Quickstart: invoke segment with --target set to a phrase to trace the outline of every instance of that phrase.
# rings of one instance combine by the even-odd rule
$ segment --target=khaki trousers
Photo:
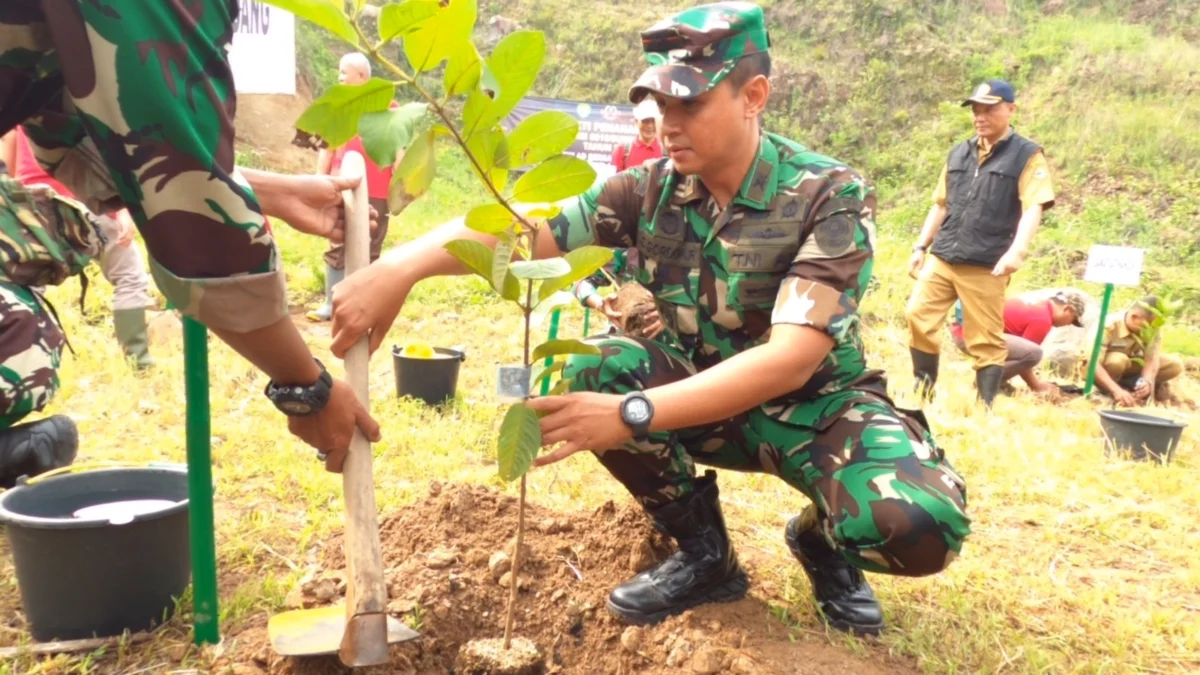
[[[991,365],[1004,366],[1007,355],[1004,334],[1003,308],[1009,276],[998,277],[991,274],[991,269],[972,265],[951,265],[928,253],[906,309],[906,316],[910,332],[910,348],[934,355],[940,353],[940,332],[956,299],[961,300],[963,305],[964,343],[967,351],[975,360],[975,370]]]
[[[1121,352],[1109,352],[1103,358],[1102,365],[1109,375],[1124,388],[1132,388],[1137,378],[1142,374],[1143,366],[1132,361],[1129,356]],[[1178,377],[1183,371],[1182,361],[1176,356],[1168,354],[1161,354],[1159,369],[1155,379],[1156,383],[1163,383]]]

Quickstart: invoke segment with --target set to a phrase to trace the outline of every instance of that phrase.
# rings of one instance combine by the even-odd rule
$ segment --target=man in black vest
[[[975,359],[977,393],[989,409],[998,389],[1006,356],[1003,314],[1005,291],[1011,275],[1019,268],[1045,211],[1054,204],[1055,197],[1046,160],[1039,145],[1017,134],[1008,123],[1016,110],[1014,89],[1007,81],[991,80],[979,85],[962,106],[972,106],[976,135],[952,148],[934,193],[934,205],[927,216],[910,261],[909,275],[918,280],[906,311],[911,336],[910,347],[917,387],[923,398],[931,398],[938,371],[940,331],[955,300],[961,299],[966,329],[963,337],[969,354]]]

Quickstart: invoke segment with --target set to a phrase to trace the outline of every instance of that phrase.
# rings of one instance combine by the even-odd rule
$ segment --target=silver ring
[[[318,460],[324,462],[327,458],[327,454],[323,452],[318,452],[317,455]]]

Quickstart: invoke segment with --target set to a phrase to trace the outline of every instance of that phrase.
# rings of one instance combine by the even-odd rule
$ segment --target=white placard
[[[229,59],[234,78],[236,91],[240,94],[283,94],[294,95],[296,91],[295,19],[293,14],[256,0],[238,0],[239,10],[229,51]]]
[[[1089,252],[1084,279],[1089,282],[1129,286],[1138,286],[1140,279],[1144,257],[1144,249],[1103,245],[1094,245]]]

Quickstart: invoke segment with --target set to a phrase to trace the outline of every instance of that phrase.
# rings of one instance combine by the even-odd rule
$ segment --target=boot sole
[[[609,612],[626,623],[639,626],[656,624],[672,616],[680,614],[689,609],[703,604],[735,602],[747,596],[749,585],[747,576],[744,571],[740,571],[735,577],[709,590],[701,596],[686,601],[676,606],[648,614],[617,606],[609,600],[605,602]]]
[[[878,636],[882,631],[885,625],[881,622],[873,625],[853,624],[839,620],[830,620],[823,612],[819,610],[820,616],[825,623],[832,628],[841,632],[851,634],[865,636]]]

